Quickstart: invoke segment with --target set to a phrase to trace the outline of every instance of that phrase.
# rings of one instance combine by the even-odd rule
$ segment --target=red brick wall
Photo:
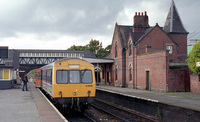
[[[173,55],[177,55],[176,46],[176,44],[161,30],[159,26],[156,26],[146,37],[141,40],[137,46],[137,54],[147,53],[149,52],[153,52],[157,51],[164,50],[166,49],[166,45],[168,44],[172,44],[173,46]],[[146,48],[147,45],[151,47],[150,48]]]
[[[193,92],[200,93],[200,85],[199,76],[197,75],[190,75],[190,88],[191,92]]]
[[[126,85],[129,87],[133,87],[133,50],[132,41],[129,41],[128,43],[128,47],[126,51]],[[130,78],[130,66],[132,71],[132,77],[131,75],[132,79],[132,81]],[[131,54],[130,56],[130,52],[131,50]],[[129,40],[131,40],[130,38]]]
[[[189,91],[190,87],[189,69],[186,67],[181,67],[179,68],[174,68],[174,69],[172,68],[168,70],[168,90],[171,91]]]
[[[137,56],[137,60],[136,65],[137,63],[137,68],[135,72],[137,76],[136,77],[136,82],[137,88],[145,89],[147,85],[146,82],[146,71],[149,71],[150,75],[150,89],[163,90],[165,91],[166,89],[166,66],[167,68],[166,60],[167,52],[160,51],[162,52],[151,53],[153,54],[148,54]]]
[[[133,87],[133,53],[131,56],[127,56],[126,61],[126,83],[128,87]],[[132,81],[130,78],[130,66],[131,64],[132,76]]]
[[[187,34],[170,34],[169,36],[178,44],[177,49],[177,53],[180,59],[182,57],[183,60],[187,58]]]
[[[122,84],[122,49],[123,49],[121,44],[120,39],[118,35],[119,35],[117,29],[117,27],[115,27],[114,36],[113,34],[113,39],[111,47],[111,58],[112,58],[116,61],[114,62],[112,68],[113,66],[113,74],[111,75],[114,75],[114,85],[117,86],[121,86]],[[115,78],[115,69],[116,65],[118,66],[117,71],[117,77],[118,77],[116,81]],[[115,55],[115,46],[117,42],[117,50],[118,54],[116,58]]]

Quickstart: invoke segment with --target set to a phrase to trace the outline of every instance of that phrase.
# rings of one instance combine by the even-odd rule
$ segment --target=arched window
[[[118,78],[116,77],[118,77],[117,72],[117,65],[115,65],[115,82]]]
[[[115,57],[119,56],[118,55],[118,48],[117,50],[118,46],[117,48],[117,41],[115,44]]]
[[[129,56],[133,55],[132,54],[132,50],[133,52],[132,47],[132,43],[130,39],[129,44]]]
[[[130,63],[129,68],[129,75],[130,81],[132,81],[132,77],[133,73],[132,74],[133,70],[132,72],[132,67]]]

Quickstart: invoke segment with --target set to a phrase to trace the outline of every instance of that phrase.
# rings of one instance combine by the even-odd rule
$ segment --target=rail
[[[111,114],[116,117],[122,120],[119,121],[132,121],[131,118],[135,120],[135,119],[138,120],[146,121],[151,122],[157,122],[160,120],[156,118],[155,118],[145,115],[133,110],[131,110],[127,108],[122,107],[114,104],[110,103],[97,99],[95,99],[95,103],[97,104],[101,104],[101,106],[107,106],[107,108],[112,109],[111,111],[115,110],[115,112],[114,113],[108,112],[105,110],[101,110],[104,111],[107,113]],[[92,106],[94,106],[93,104]],[[119,112],[116,112],[117,111]]]

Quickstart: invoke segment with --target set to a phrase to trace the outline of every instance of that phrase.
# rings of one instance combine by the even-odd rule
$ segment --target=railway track
[[[127,108],[121,107],[117,105],[112,104],[101,100],[95,99],[95,102],[90,106],[94,108],[94,109],[98,109],[98,111],[100,111],[104,114],[108,114],[106,115],[110,117],[107,117],[108,122],[109,121],[118,121],[122,122],[121,121],[125,122],[134,121],[151,122],[158,122],[159,120],[137,112],[129,109]],[[106,118],[105,116],[104,120]]]
[[[40,89],[37,90],[41,91],[41,95],[42,93],[44,97],[45,95],[46,99],[50,100],[47,102],[51,102],[52,104],[55,108],[56,109],[61,113],[59,114],[62,114],[64,118],[68,121],[73,122],[82,121],[91,122],[95,122],[94,120],[85,114],[78,112],[77,112],[70,114],[66,114],[64,110],[63,112],[63,107],[58,105],[57,103],[53,103],[56,101],[53,101],[50,97],[44,90]]]

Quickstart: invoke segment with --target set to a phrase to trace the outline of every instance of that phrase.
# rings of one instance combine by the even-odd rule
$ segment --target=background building
[[[187,37],[188,33],[185,29],[182,23],[179,15],[173,0],[172,1],[169,12],[166,19],[164,27],[160,27],[157,23],[154,27],[149,25],[149,20],[146,10],[144,13],[136,12],[132,22],[134,22],[132,26],[120,25],[116,23],[114,31],[111,49],[111,53],[110,58],[114,58],[114,62],[112,68],[112,84],[116,86],[129,87],[150,90],[173,91],[188,91],[190,87],[189,72],[185,59],[187,58]]]

